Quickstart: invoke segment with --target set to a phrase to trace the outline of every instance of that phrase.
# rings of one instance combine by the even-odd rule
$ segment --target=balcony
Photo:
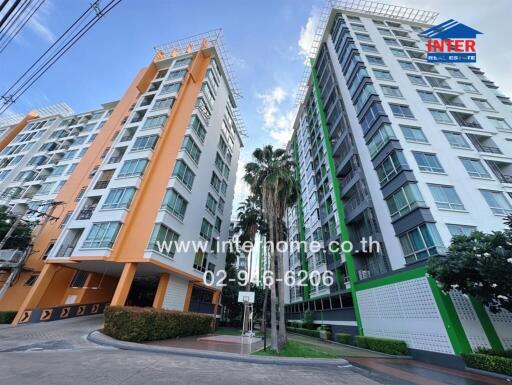
[[[487,160],[485,161],[493,172],[500,182],[505,183],[512,183],[512,163],[493,161]]]
[[[478,135],[468,134],[469,138],[477,150],[481,152],[495,154],[504,154],[500,149],[491,138],[492,137]]]
[[[104,170],[98,180],[94,186],[94,189],[103,189],[107,187],[113,175],[115,170]]]
[[[101,180],[95,183],[94,189],[105,189],[108,185],[110,181],[111,180]]]
[[[456,112],[451,111],[451,114],[459,126],[472,128],[481,129],[482,129],[482,127],[471,114],[467,114]]]
[[[91,206],[93,207],[88,207],[81,210],[78,215],[77,218],[77,220],[87,220],[91,218],[96,206]]]
[[[457,107],[466,108],[465,104],[459,100],[458,96],[449,94],[438,93],[438,95],[444,104],[448,106],[452,106]]]

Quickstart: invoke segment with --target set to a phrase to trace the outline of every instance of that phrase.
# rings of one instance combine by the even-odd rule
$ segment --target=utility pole
[[[41,213],[36,210],[31,210],[29,208],[26,212],[17,216],[15,221],[0,243],[0,251],[7,241],[12,235],[21,222],[24,215],[29,212],[33,212],[37,213],[41,216],[43,216],[41,223],[38,223],[39,228],[34,238],[31,243],[34,244],[39,238],[45,225],[51,220],[54,221],[60,218],[52,215],[56,207],[64,203],[62,202],[51,202],[50,207],[47,213]],[[29,245],[25,250],[19,261],[14,263],[14,265],[8,264],[11,272],[8,278],[0,289],[0,300],[4,297],[8,289],[12,286],[23,270],[23,268],[27,259],[32,253],[32,245]]]

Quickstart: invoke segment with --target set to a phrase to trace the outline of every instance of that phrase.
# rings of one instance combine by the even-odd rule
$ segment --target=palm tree
[[[269,268],[274,278],[270,284],[271,300],[271,347],[277,351],[287,342],[286,333],[284,302],[285,289],[284,284],[284,256],[275,246],[278,242],[285,241],[285,228],[283,219],[286,213],[286,209],[292,205],[297,199],[298,186],[295,177],[294,164],[285,149],[274,149],[270,144],[257,149],[253,153],[254,162],[246,163],[244,179],[251,187],[253,194],[261,200],[263,218],[268,227],[268,236],[270,243],[274,246],[269,254]],[[276,306],[279,300],[279,335],[277,331],[276,318]],[[277,298],[275,278],[279,279],[279,298]]]

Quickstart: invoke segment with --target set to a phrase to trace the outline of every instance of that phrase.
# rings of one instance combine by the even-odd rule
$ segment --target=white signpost
[[[245,291],[240,291],[238,295],[238,302],[244,304],[244,314],[243,325],[242,336],[254,337],[256,335],[253,331],[253,306],[255,299],[255,292]]]

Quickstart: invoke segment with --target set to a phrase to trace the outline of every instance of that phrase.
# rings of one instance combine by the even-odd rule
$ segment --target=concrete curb
[[[193,357],[214,359],[241,362],[260,364],[283,365],[314,366],[314,367],[325,366],[352,366],[349,362],[343,359],[300,358],[286,357],[271,357],[247,355],[248,356],[229,353],[225,353],[191,349],[146,345],[138,343],[120,341],[107,336],[97,330],[87,334],[87,340],[102,346],[114,347],[119,349],[146,352],[150,352],[163,354],[189,356]]]
[[[487,371],[479,369],[468,367],[466,367],[465,370],[471,372],[482,375],[487,376],[493,377],[498,379],[502,379],[507,381],[511,381],[512,380],[512,376],[507,375],[499,373]]]

